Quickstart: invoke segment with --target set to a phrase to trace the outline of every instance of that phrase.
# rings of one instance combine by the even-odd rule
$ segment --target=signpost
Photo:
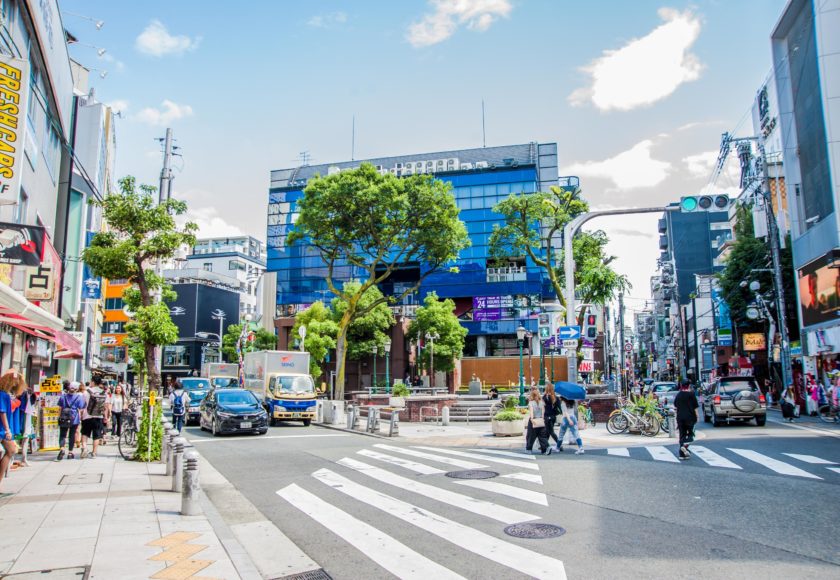
[[[148,424],[149,424],[147,444],[147,462],[151,462],[152,434],[152,427],[154,420],[154,414],[155,416],[154,408],[157,402],[156,399],[156,391],[150,389],[149,394],[149,419]]]

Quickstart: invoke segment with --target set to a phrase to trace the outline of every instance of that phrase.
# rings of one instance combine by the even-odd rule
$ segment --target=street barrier
[[[181,514],[185,516],[199,515],[201,512],[199,501],[200,488],[199,469],[199,455],[195,450],[189,450],[184,455],[184,467],[182,487],[182,495]]]
[[[378,432],[379,428],[379,409],[372,407],[368,407],[367,424],[366,431],[370,433],[374,433]]]
[[[423,423],[425,419],[433,416],[436,421],[439,422],[441,418],[437,407],[433,406],[424,406],[420,408],[420,422]],[[434,413],[430,413],[424,416],[424,410],[430,410]]]
[[[172,475],[172,467],[173,445],[174,447],[173,441],[180,435],[177,430],[173,428],[165,432],[164,439],[168,440],[167,446],[167,453],[165,457],[166,465],[165,475],[169,476]]]
[[[173,466],[172,475],[172,491],[180,493],[182,491],[183,481],[183,463],[184,449],[187,441],[181,437],[176,437],[173,442],[174,448],[172,454],[173,458],[172,462]]]
[[[168,447],[169,443],[167,435],[169,430],[173,428],[173,424],[167,420],[162,423],[163,427],[163,435],[161,449],[161,460],[165,460],[168,454]]]
[[[669,427],[668,432],[669,438],[673,439],[678,437],[675,413],[669,412],[667,419]]]
[[[448,406],[444,406],[442,410],[442,414],[441,421],[443,426],[448,426],[450,421],[450,409]]]
[[[389,424],[389,437],[398,436],[399,432],[399,421],[398,417],[400,412],[394,409],[391,413]]]
[[[351,430],[356,428],[357,419],[356,412],[356,406],[350,405],[347,409],[347,429]]]

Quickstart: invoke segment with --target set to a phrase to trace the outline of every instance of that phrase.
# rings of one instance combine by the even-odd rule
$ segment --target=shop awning
[[[4,323],[35,336],[56,343],[55,358],[82,358],[81,342],[64,330],[64,322],[58,317],[28,301],[19,293],[4,284],[0,284],[0,323]]]

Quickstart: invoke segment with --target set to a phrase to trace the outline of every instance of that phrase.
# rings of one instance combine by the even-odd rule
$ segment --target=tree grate
[[[559,537],[565,534],[566,530],[562,527],[550,524],[538,523],[521,523],[511,525],[504,528],[504,532],[508,535],[513,537],[529,539],[542,539]]]
[[[455,471],[445,473],[447,477],[458,479],[488,479],[496,477],[500,474],[497,472],[486,470],[464,470],[462,471]]]
[[[324,569],[318,569],[281,577],[281,580],[332,580],[332,578]]]

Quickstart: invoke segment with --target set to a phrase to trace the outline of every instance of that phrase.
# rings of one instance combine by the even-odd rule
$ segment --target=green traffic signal
[[[681,210],[685,212],[691,212],[696,210],[698,205],[697,198],[693,197],[684,197],[681,201]]]

